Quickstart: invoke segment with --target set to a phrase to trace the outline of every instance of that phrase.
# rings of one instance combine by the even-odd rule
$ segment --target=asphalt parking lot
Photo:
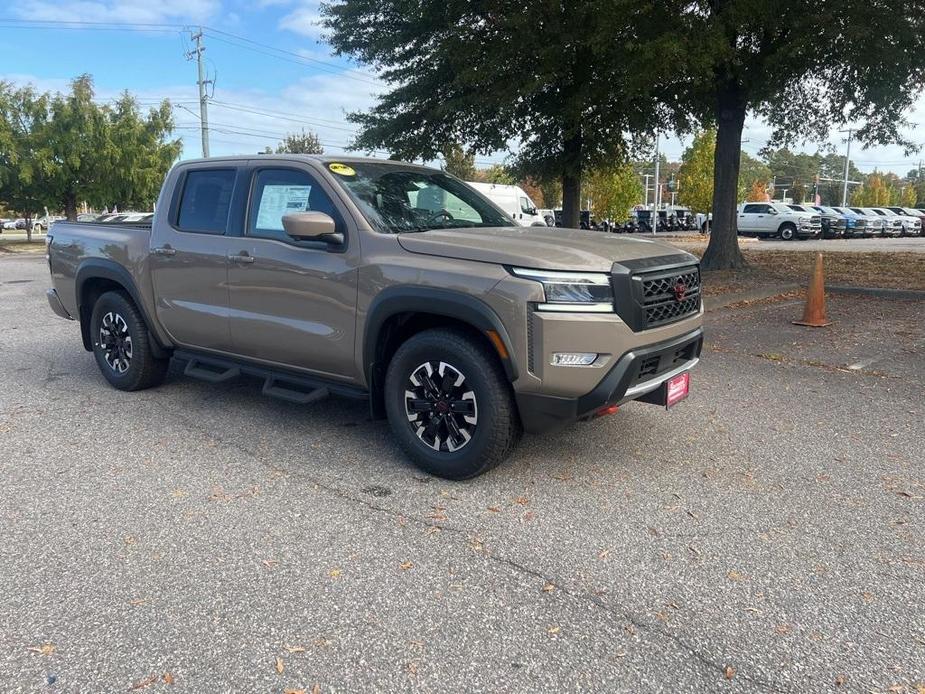
[[[708,344],[689,399],[669,412],[642,403],[553,437],[526,439],[508,464],[467,484],[427,478],[404,462],[384,422],[370,422],[364,404],[337,399],[306,408],[263,398],[253,381],[214,386],[174,375],[160,388],[132,394],[109,389],[81,344],[76,325],[53,316],[44,299],[48,271],[42,257],[0,257],[0,683],[4,692],[321,692],[414,691],[847,692],[920,693],[925,683],[925,464],[922,460],[925,364],[924,303],[840,295],[830,298],[831,328],[815,330],[790,325],[802,307],[795,301],[760,301],[707,314]]]

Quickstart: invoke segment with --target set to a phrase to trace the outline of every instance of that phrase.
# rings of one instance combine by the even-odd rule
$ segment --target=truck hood
[[[397,238],[401,246],[409,252],[442,257],[538,269],[610,272],[613,262],[671,255],[687,255],[695,263],[696,258],[668,244],[646,238],[635,238],[603,232],[541,227],[498,227],[481,228],[443,229],[401,234]]]

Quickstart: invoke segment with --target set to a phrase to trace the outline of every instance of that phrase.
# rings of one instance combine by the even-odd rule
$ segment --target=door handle
[[[243,252],[239,254],[230,254],[227,256],[229,261],[237,263],[248,264],[254,264],[255,258]]]
[[[153,252],[158,255],[169,256],[173,256],[176,254],[176,250],[168,246],[161,247],[157,247],[153,249]]]

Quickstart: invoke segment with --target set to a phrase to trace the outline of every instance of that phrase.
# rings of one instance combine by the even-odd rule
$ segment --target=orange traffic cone
[[[824,327],[831,324],[826,315],[825,305],[823,259],[822,253],[817,253],[815,268],[809,284],[806,303],[802,320],[793,321],[793,324],[814,327]]]

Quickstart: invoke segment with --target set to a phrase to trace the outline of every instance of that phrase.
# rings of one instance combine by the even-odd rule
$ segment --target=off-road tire
[[[519,441],[522,431],[511,388],[496,354],[474,334],[456,328],[438,328],[417,333],[400,346],[388,365],[385,382],[385,402],[387,416],[394,434],[402,448],[415,465],[432,475],[453,480],[463,480],[475,477],[495,467],[505,460]],[[417,424],[409,420],[406,391],[410,380],[424,363],[446,363],[465,377],[464,387],[473,391],[477,408],[477,422],[473,427],[470,439],[456,450],[435,450],[416,433]]]
[[[796,226],[791,223],[786,223],[780,226],[779,235],[782,240],[787,241],[791,241],[796,239]]]
[[[119,291],[111,291],[103,294],[98,298],[93,308],[90,323],[90,335],[95,359],[104,377],[116,389],[127,391],[135,391],[149,388],[159,385],[165,378],[169,365],[169,359],[157,358],[153,355],[148,329],[140,312],[128,296]],[[107,361],[107,349],[101,338],[101,326],[108,315],[111,322],[116,317],[121,318],[120,327],[125,322],[123,331],[130,337],[131,355],[127,362],[127,368],[121,372]]]

